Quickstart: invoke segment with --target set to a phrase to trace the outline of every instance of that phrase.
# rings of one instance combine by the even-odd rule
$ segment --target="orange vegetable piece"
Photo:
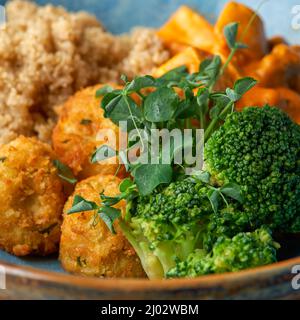
[[[198,71],[200,63],[204,60],[207,55],[204,53],[194,48],[190,47],[189,47],[180,53],[176,55],[161,66],[154,71],[153,76],[155,77],[159,77],[163,75],[167,72],[175,68],[185,65],[190,73],[194,73]]]
[[[196,48],[189,47],[169,60],[164,64],[155,70],[152,75],[155,77],[159,77],[163,75],[169,71],[175,68],[182,66],[186,66],[190,74],[191,73],[198,72],[200,64],[204,59],[208,57],[208,54],[202,51],[196,49]],[[229,64],[228,68],[225,71],[224,75],[220,78],[216,84],[215,90],[220,91],[224,90],[228,87],[232,87],[235,81],[238,80],[241,76],[240,74],[233,64]],[[225,58],[221,56],[224,63]]]
[[[174,42],[166,43],[165,41],[164,45],[166,49],[170,52],[171,56],[172,57],[180,53],[186,49],[190,47],[189,45],[178,42]]]
[[[283,88],[277,88],[276,90],[278,91],[280,98],[281,102],[280,104],[280,108],[286,112],[296,123],[300,124],[300,94],[294,91],[287,88],[281,87]]]
[[[262,107],[267,104],[271,106],[278,106],[280,102],[280,97],[279,93],[275,90],[274,89],[266,88],[256,86],[247,92],[237,104],[236,107],[237,110],[240,111],[245,107],[251,106],[255,106]]]
[[[267,55],[261,60],[247,65],[244,69],[245,74],[253,77],[258,80],[261,86],[268,87],[274,87],[285,86],[290,87],[300,92],[300,50],[296,47],[292,47],[284,44],[280,44],[275,46],[271,53]],[[299,81],[299,87],[295,84]]]
[[[167,43],[177,42],[189,45],[205,51],[211,52],[214,46],[215,42],[215,36],[213,26],[203,17],[198,13],[190,8],[186,6],[181,6],[171,17],[169,20],[158,32],[159,37]]]
[[[290,89],[282,87],[276,88],[275,89],[259,87],[255,87],[245,94],[241,100],[237,103],[236,108],[240,112],[244,107],[253,106],[262,107],[267,104],[271,106],[277,106],[288,114],[296,123],[300,124],[300,95],[294,91]]]
[[[275,46],[282,44],[286,44],[286,45],[288,44],[284,38],[280,36],[273,36],[272,38],[268,39],[268,47],[269,51],[272,51]]]

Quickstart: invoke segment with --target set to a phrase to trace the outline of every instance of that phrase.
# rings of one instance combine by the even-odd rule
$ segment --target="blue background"
[[[214,22],[227,0],[188,0],[184,1],[180,0],[83,0],[79,1],[65,0],[39,0],[38,3],[43,4],[50,3],[62,5],[70,10],[86,10],[96,15],[104,24],[108,30],[114,33],[121,33],[126,32],[134,26],[139,25],[154,27],[159,27],[167,20],[171,13],[175,11],[180,5],[186,4],[197,9],[211,21]],[[283,35],[290,41],[300,45],[300,30],[296,31],[291,28],[292,16],[291,10],[294,5],[300,5],[300,0],[270,0],[259,10],[265,22],[267,32],[269,36],[277,34]],[[20,259],[0,251],[0,260],[5,260],[12,263],[17,264],[31,265],[38,268],[58,271],[62,270],[56,257],[48,258],[30,258]],[[256,10],[262,0],[240,0]],[[0,4],[4,4],[6,0],[0,0]]]
[[[37,0],[38,3],[43,4],[50,3],[62,5],[71,10],[86,10],[96,15],[103,22],[107,29],[114,33],[120,33],[128,31],[132,27],[138,25],[157,27],[163,24],[171,14],[182,4],[186,4],[196,8],[212,21],[215,20],[227,0],[128,0],[47,0]],[[292,29],[291,22],[293,16],[291,12],[293,6],[300,5],[300,0],[270,0],[265,3],[260,12],[264,19],[268,35],[283,34],[293,43],[300,43],[300,30],[296,31]],[[239,2],[245,3],[251,7],[256,9],[262,0],[240,0]],[[0,4],[4,4],[6,0],[0,0]]]

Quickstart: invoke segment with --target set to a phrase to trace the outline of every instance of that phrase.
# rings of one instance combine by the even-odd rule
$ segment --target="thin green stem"
[[[133,115],[129,104],[128,99],[126,95],[124,95],[124,98],[126,102],[126,104],[128,108],[129,114],[130,112],[130,116],[133,122],[134,126],[138,133],[142,146],[142,150],[146,149],[145,148],[144,142],[141,135],[140,131],[137,126],[136,122]]]
[[[220,71],[219,76],[219,77],[223,75],[228,66],[238,49],[239,48],[236,47],[232,48],[230,53],[226,61],[223,65]]]
[[[185,120],[185,125],[186,129],[191,129],[192,128],[191,119],[192,118],[189,118]]]
[[[223,116],[231,109],[234,104],[233,100],[232,102],[231,100],[222,111],[219,116],[220,117],[215,117],[211,122],[207,129],[205,131],[204,137],[205,143],[208,140],[211,135],[215,130],[216,128],[216,126],[219,120]]]
[[[118,166],[115,172],[114,176],[116,177],[118,174],[121,168],[121,164],[118,164]]]
[[[262,0],[255,11],[255,12],[252,16],[247,25],[241,36],[241,41],[243,41],[250,28],[254,22],[258,15],[259,11],[264,4],[270,0]]]
[[[147,97],[144,95],[140,92],[140,91],[137,91],[136,94],[143,100]]]
[[[219,193],[227,207],[229,206],[228,202],[225,197],[221,191],[219,191]]]

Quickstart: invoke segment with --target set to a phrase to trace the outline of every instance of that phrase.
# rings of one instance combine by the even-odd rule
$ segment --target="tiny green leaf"
[[[106,118],[110,117],[110,115],[118,104],[122,98],[122,96],[121,94],[114,91],[109,93],[104,96],[101,102],[101,107],[105,110],[104,115]]]
[[[212,58],[206,58],[208,59],[204,59],[200,64],[199,69],[199,73],[201,74],[205,73],[206,70],[212,62]]]
[[[211,98],[215,103],[215,104],[210,110],[210,118],[213,119],[219,119],[219,117],[221,113],[226,107],[231,100],[230,99],[228,96],[222,93],[213,93],[215,94],[211,94]]]
[[[208,75],[209,76],[214,79],[218,74],[222,63],[221,60],[220,56],[216,55],[217,56],[214,56],[210,63],[210,64],[207,65],[204,71],[204,73]]]
[[[167,184],[171,182],[173,174],[173,171],[171,165],[163,164],[144,164],[146,165],[141,165],[136,168],[133,173],[134,175],[134,180],[140,193],[143,195],[147,195],[151,193],[158,185],[163,184]]]
[[[195,99],[191,99],[193,100],[183,100],[179,102],[177,109],[174,115],[175,118],[181,119],[185,119],[190,118],[199,112],[199,107],[197,104],[197,100]]]
[[[99,148],[95,150],[91,157],[91,163],[95,164],[108,159],[115,157],[117,153],[115,150],[110,147],[106,145],[104,145]]]
[[[126,85],[128,82],[128,77],[124,74],[122,74],[120,78]]]
[[[220,190],[223,194],[235,200],[236,200],[242,204],[244,201],[242,194],[242,192],[240,186],[234,183],[229,183],[225,185],[224,185]]]
[[[108,93],[110,93],[115,90],[111,87],[112,86],[107,85],[102,87],[96,91],[96,98],[99,98],[103,96]]]
[[[208,191],[208,198],[211,204],[212,208],[215,213],[217,213],[219,206],[219,205],[221,198],[218,190],[212,189]]]
[[[154,87],[155,85],[155,80],[152,76],[146,75],[147,76],[140,77],[136,77],[134,80],[127,84],[126,89],[127,93],[137,92],[144,88]]]
[[[238,28],[239,24],[235,22],[234,22],[225,26],[224,31],[225,38],[230,49],[234,49],[236,45],[237,36],[238,32]]]
[[[221,66],[222,66],[222,62],[220,56],[217,55],[212,58],[207,59],[203,61],[200,65],[200,71],[198,77],[196,75],[196,80],[198,79],[197,78],[209,87],[213,85],[216,81],[220,72]]]
[[[209,172],[204,171],[200,171],[198,172],[194,175],[195,179],[196,179],[206,184],[209,184],[210,182],[211,176]]]
[[[171,120],[173,116],[180,101],[178,96],[172,88],[164,87],[160,87],[155,91],[149,94],[145,100],[144,109],[144,115],[147,121],[153,122],[155,123],[167,121]]]
[[[127,129],[128,131],[136,129],[135,124],[139,126],[142,120],[142,115],[141,108],[139,108],[135,102],[131,97],[122,95],[116,97],[116,101],[113,99],[108,106],[105,107],[106,113],[105,111],[105,116],[111,119],[112,122],[119,126],[120,121],[127,121]]]
[[[113,234],[116,234],[116,232],[113,225],[114,221],[120,217],[121,215],[121,211],[118,209],[104,206],[100,208],[99,213],[100,216],[109,229]]]
[[[169,87],[174,85],[178,85],[178,84],[184,77],[188,76],[188,74],[186,66],[182,66],[175,68],[166,73],[162,76],[160,78],[156,79],[156,86],[167,86]]]
[[[208,102],[209,96],[209,90],[206,88],[200,88],[197,93],[197,102],[200,107],[202,107],[204,105],[206,106]]]
[[[104,193],[102,193],[100,194],[100,198],[101,200],[103,205],[106,206],[111,206],[115,205],[121,201],[122,199],[121,200],[120,196],[112,197],[104,195]]]
[[[77,180],[74,176],[71,169],[66,165],[64,164],[60,161],[56,159],[57,160],[53,160],[53,164],[56,168],[58,173],[58,176],[62,179],[70,183],[70,184],[74,184],[78,181]]]
[[[69,210],[68,210],[67,214],[72,214],[82,212],[97,210],[98,206],[95,202],[89,201],[78,195],[75,195],[73,202],[72,208]]]
[[[238,101],[242,96],[242,95],[233,90],[229,88],[226,89],[226,94],[229,99],[234,102]]]
[[[234,85],[234,89],[235,93],[241,97],[243,95],[257,84],[257,80],[254,79],[250,77],[247,77],[240,79],[236,81]]]
[[[122,193],[127,191],[128,189],[129,188],[133,186],[134,185],[133,181],[129,178],[124,179],[120,184],[119,187],[120,192],[122,192]]]

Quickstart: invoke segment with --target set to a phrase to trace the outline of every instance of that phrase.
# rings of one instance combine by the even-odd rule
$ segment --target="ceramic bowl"
[[[170,299],[174,300],[195,299],[300,299],[300,290],[293,287],[293,283],[297,283],[295,276],[292,271],[295,265],[300,265],[300,258],[295,258],[268,266],[228,274],[204,276],[194,279],[164,280],[163,281],[107,279],[87,278],[35,269],[30,267],[19,266],[1,262],[6,271],[6,290],[0,290],[0,299],[62,299],[89,299],[94,300],[151,299],[155,300],[160,299],[165,300]]]

